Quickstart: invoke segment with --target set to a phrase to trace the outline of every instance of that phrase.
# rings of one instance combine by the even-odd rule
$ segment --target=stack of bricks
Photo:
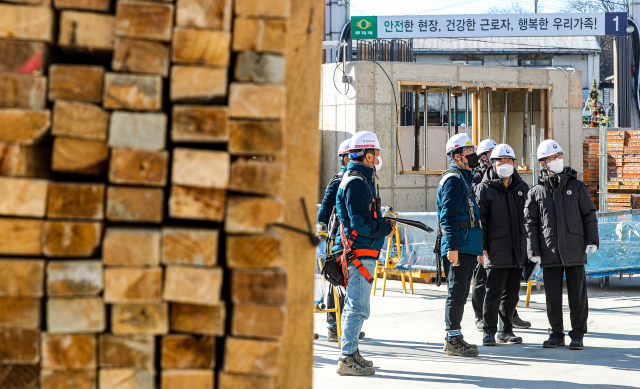
[[[598,206],[598,201],[599,197],[598,193],[599,177],[599,149],[598,136],[587,136],[583,141],[583,180],[596,207],[597,210]]]
[[[281,199],[286,167],[275,159],[284,153],[286,34],[290,13],[288,0],[182,0],[162,2],[119,0],[19,0],[0,4],[0,270],[0,389],[40,389],[274,388],[286,319],[287,273],[283,270],[281,237],[273,225],[283,221],[285,206]]]

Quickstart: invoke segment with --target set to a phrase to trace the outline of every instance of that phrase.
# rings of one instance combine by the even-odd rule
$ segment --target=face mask
[[[379,156],[377,157],[378,161],[378,164],[374,164],[377,173],[378,172],[381,170],[382,164],[382,160],[381,156]]]
[[[507,164],[506,163],[497,167],[496,170],[497,175],[501,178],[507,178],[512,176],[514,169],[513,165]]]
[[[476,168],[479,166],[479,157],[475,152],[473,153],[465,156],[463,157],[467,159],[467,164],[471,169],[475,169]]]
[[[563,159],[556,159],[548,163],[548,167],[552,172],[557,174],[561,173],[564,169],[564,163]]]

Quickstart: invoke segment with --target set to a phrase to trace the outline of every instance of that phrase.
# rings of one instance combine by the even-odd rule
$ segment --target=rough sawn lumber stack
[[[243,388],[309,387],[311,370],[310,358],[293,364],[283,350],[298,347],[311,355],[311,334],[287,335],[289,298],[294,295],[294,310],[301,321],[310,321],[311,309],[297,303],[297,296],[309,296],[313,280],[291,282],[291,278],[311,274],[295,263],[314,258],[306,236],[275,226],[281,222],[303,228],[300,196],[311,206],[315,203],[318,160],[315,151],[301,163],[287,146],[286,127],[293,138],[312,140],[307,149],[317,149],[316,128],[312,125],[319,86],[319,77],[305,78],[310,66],[319,74],[321,6],[306,0],[138,0],[0,0],[0,181],[0,389],[73,387],[78,389]],[[289,129],[288,96],[307,102],[294,109],[312,119]],[[300,255],[294,260],[286,260],[285,242]],[[288,50],[291,43],[314,54],[310,57],[299,50]],[[289,61],[306,62],[306,68],[287,66]],[[284,187],[296,187],[284,195]],[[299,174],[305,168],[314,174]]]

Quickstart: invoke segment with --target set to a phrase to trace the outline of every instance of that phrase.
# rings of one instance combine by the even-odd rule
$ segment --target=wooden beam
[[[159,223],[163,221],[164,191],[160,188],[130,187],[124,187],[108,186],[107,192],[106,218],[110,221],[146,223]]]
[[[51,114],[49,110],[41,110],[19,109],[7,108],[5,109],[0,109],[0,122],[4,124],[0,130],[0,142],[18,143],[24,145],[35,145],[40,143],[48,134],[49,129],[51,125]]]
[[[10,40],[0,40],[0,52],[4,53],[0,59],[0,72],[5,72],[17,74],[23,74],[37,76],[42,76],[48,67],[50,59],[50,53],[49,46],[43,42],[30,42]]]
[[[170,228],[164,228],[162,231],[162,263],[166,265],[177,264],[196,266],[215,266],[218,262],[218,251],[219,231],[215,229]]]
[[[101,103],[103,95],[103,78],[106,70],[101,66],[71,65],[63,65],[55,64],[50,66],[49,71],[49,90],[48,97],[49,101],[62,100],[68,100],[83,101],[97,103]]]
[[[102,297],[80,297],[78,298],[49,298],[47,301],[47,329],[49,333],[99,333],[105,331],[106,327],[106,308]]]
[[[123,38],[116,38],[112,64],[112,70],[123,72],[150,74],[159,75],[163,77],[167,77],[169,72],[169,57],[170,51],[168,45],[160,42],[156,42],[137,39]]]
[[[102,141],[106,142],[109,118],[109,113],[98,106],[89,103],[58,100],[54,104],[52,135],[89,140]]]
[[[111,330],[113,334],[132,335],[162,335],[168,333],[168,303],[149,303],[147,304],[115,304],[111,306]]]
[[[0,255],[37,256],[41,256],[41,238],[43,221],[41,220],[14,218],[0,218]]]
[[[311,215],[315,214],[318,183],[319,148],[309,148],[308,144],[320,144],[318,122],[321,78],[322,48],[324,18],[323,5],[313,0],[297,0],[291,2],[291,15],[287,28],[285,85],[287,89],[286,104],[286,118],[283,124],[290,134],[284,141],[285,155],[275,160],[286,164],[283,198],[285,205],[283,223],[306,230],[306,222],[300,198],[306,199],[307,213]],[[313,261],[300,261],[299,257],[313,258],[315,250],[307,236],[291,231],[281,230],[282,247],[296,247],[295,253],[291,250],[285,250],[283,256],[284,270],[297,281],[288,283],[285,288],[287,298],[286,302],[287,318],[286,331],[282,341],[282,350],[275,384],[276,388],[308,388],[312,386],[313,347],[312,328],[314,319],[308,304],[313,298],[312,276],[314,267]]]
[[[43,180],[19,178],[0,177],[0,215],[5,216],[31,217],[44,218],[46,206],[47,189],[50,182]]]
[[[62,47],[77,50],[85,50],[103,52],[109,52],[113,50],[115,39],[115,24],[116,18],[112,15],[88,12],[68,11],[62,11],[60,18],[60,31],[58,39],[58,45]]]
[[[107,227],[102,246],[102,259],[105,266],[157,266],[160,262],[160,253],[161,239],[160,230],[156,229],[142,228],[133,228]]]
[[[202,305],[178,303],[171,303],[171,330],[174,331],[222,337],[225,333],[226,308],[224,303],[216,305]]]
[[[48,257],[90,257],[95,253],[100,245],[102,234],[102,223],[98,222],[47,221],[46,221],[45,220],[42,232],[42,253]]]
[[[95,389],[97,386],[97,370],[64,370],[42,369],[40,377],[40,389],[55,389],[67,386],[77,389]]]
[[[24,108],[37,109],[44,109],[46,105],[47,78],[42,76],[34,76],[18,74],[4,73],[0,75],[0,107]]]
[[[0,38],[5,39],[15,39],[47,42],[51,43],[53,39],[54,13],[50,7],[36,7],[24,5],[0,4]]]
[[[76,369],[80,370],[97,368],[97,344],[96,335],[82,334],[55,334],[46,332],[42,334],[41,342],[42,346],[42,356],[41,367],[49,369]]]
[[[168,42],[171,40],[174,9],[174,5],[165,3],[140,1],[130,2],[121,1],[116,4],[116,27],[115,32],[117,36]]]
[[[51,167],[53,171],[82,174],[99,175],[106,175],[108,168],[108,162],[109,150],[106,143],[97,141],[92,141],[68,138],[56,137],[53,143],[53,147]]]
[[[63,297],[76,296],[88,296],[97,295],[101,293],[103,289],[103,269],[101,261],[97,260],[74,260],[72,261],[50,261],[47,265],[46,273],[47,275],[46,287],[48,296],[59,296]]]
[[[171,139],[175,142],[195,142],[218,143],[228,142],[229,138],[228,110],[226,107],[208,106],[182,105],[173,105],[173,109],[171,133]]]
[[[207,28],[225,31],[230,31],[231,27],[232,9],[232,0],[181,0],[177,2],[176,17],[176,25],[183,27]]]
[[[163,369],[213,369],[215,365],[215,338],[208,336],[197,337],[190,335],[167,335],[162,338],[161,365]]]
[[[155,340],[153,336],[147,335],[130,335],[126,336],[122,335],[102,334],[99,337],[99,361],[100,367],[128,367],[146,370],[153,370],[155,358]]]
[[[79,219],[100,220],[104,219],[105,195],[105,184],[86,184],[64,183],[53,182],[49,184],[47,207],[47,217],[50,219]]]
[[[111,151],[109,171],[109,182],[115,184],[134,184],[148,186],[165,186],[167,181],[169,156],[168,151],[157,151],[135,150],[124,148],[112,148]]]
[[[138,111],[156,111],[162,109],[162,80],[161,76],[153,75],[138,75],[114,73],[106,73],[104,80],[104,108],[109,109],[122,109]]]
[[[17,259],[0,259],[0,278],[6,281],[0,284],[0,297],[26,297],[39,298],[44,296],[44,274],[45,261],[41,260],[27,259],[23,260]]]

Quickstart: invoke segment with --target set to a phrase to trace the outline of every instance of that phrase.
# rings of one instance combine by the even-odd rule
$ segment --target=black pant
[[[484,266],[479,263],[474,271],[474,282],[472,292],[472,305],[474,312],[476,320],[483,320],[483,310],[484,302],[486,291],[485,287],[487,274]]]
[[[563,273],[566,277],[566,280],[572,330],[568,335],[573,339],[582,339],[587,330],[588,306],[588,301],[585,270],[584,264],[579,266],[543,268],[543,276],[548,318],[550,323],[552,332],[551,337],[564,338],[562,301],[563,289]]]
[[[500,330],[506,332],[513,332],[513,327],[511,321],[518,299],[522,269],[520,268],[506,268],[502,269],[487,269],[486,288],[486,293],[483,310],[484,332],[495,334],[498,329],[498,317],[500,320]]]
[[[483,309],[486,291],[485,283],[486,285],[487,275],[484,266],[478,263],[478,264],[474,272],[474,282],[472,292],[472,304],[476,320],[483,320]],[[513,317],[518,317],[517,308],[514,311]]]
[[[477,263],[477,256],[472,254],[458,253],[458,266],[452,267],[447,257],[443,257],[444,269],[447,280],[448,292],[445,309],[446,330],[460,330],[464,309],[468,296],[473,272]]]
[[[327,309],[335,309],[334,287],[330,285],[327,297]],[[327,312],[327,323],[330,325],[336,325],[336,321],[335,312]],[[340,292],[341,288],[339,288],[338,296],[339,294],[340,313],[344,308],[345,293]]]

